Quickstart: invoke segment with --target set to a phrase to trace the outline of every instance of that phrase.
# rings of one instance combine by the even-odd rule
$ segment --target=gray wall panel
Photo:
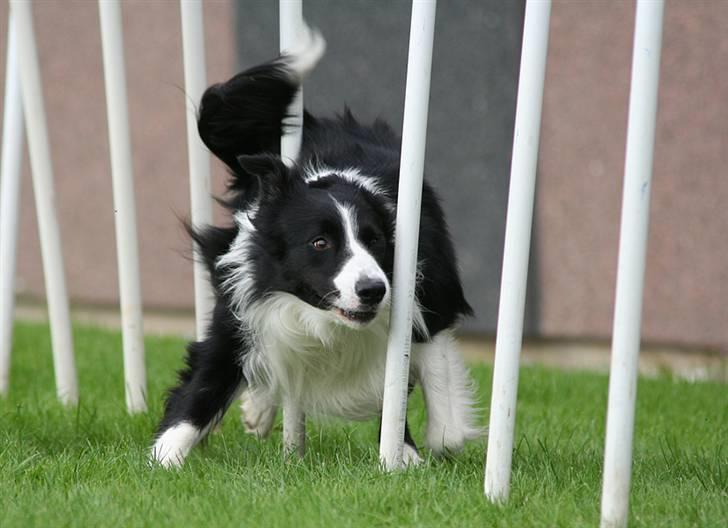
[[[465,330],[493,332],[496,320],[517,77],[524,4],[523,0],[451,0],[439,2],[438,7],[427,147],[427,177],[440,191],[457,248],[468,297],[478,316],[464,324]],[[399,0],[391,2],[358,0],[304,0],[304,14],[310,24],[319,27],[328,41],[327,54],[304,88],[306,107],[316,115],[342,110],[346,103],[362,121],[382,117],[401,131],[411,2]],[[238,52],[241,68],[251,66],[277,54],[278,33],[277,2],[245,1],[237,5]],[[527,328],[533,329],[536,324],[535,295],[529,300]],[[534,294],[535,278],[532,272],[530,294]]]

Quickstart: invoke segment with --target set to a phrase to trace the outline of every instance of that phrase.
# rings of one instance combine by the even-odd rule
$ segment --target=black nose
[[[362,303],[369,304],[376,304],[380,302],[386,293],[386,286],[384,282],[379,279],[366,278],[358,281],[355,286],[355,291]]]

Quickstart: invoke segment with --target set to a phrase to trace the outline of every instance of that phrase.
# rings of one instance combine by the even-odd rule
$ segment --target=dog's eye
[[[316,237],[311,243],[315,250],[322,251],[329,248],[329,243],[325,238],[321,237]]]
[[[374,231],[367,230],[363,232],[362,241],[366,247],[370,248],[377,244],[381,240]]]

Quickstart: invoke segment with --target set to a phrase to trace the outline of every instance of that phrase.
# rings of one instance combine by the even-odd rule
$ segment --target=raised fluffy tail
[[[201,139],[212,152],[232,169],[233,173],[238,173],[237,157],[241,155],[252,155],[264,153],[280,154],[280,137],[286,127],[297,125],[286,122],[290,116],[288,110],[298,88],[319,61],[325,50],[325,41],[320,33],[304,24],[297,47],[271,61],[239,73],[226,82],[213,85],[203,94],[198,117],[198,129]]]

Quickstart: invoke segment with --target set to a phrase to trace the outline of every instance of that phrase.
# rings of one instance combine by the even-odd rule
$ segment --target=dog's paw
[[[414,447],[408,444],[404,444],[403,449],[402,464],[405,468],[408,467],[413,467],[421,464],[423,460],[417,451]]]
[[[182,422],[167,429],[156,440],[151,450],[150,457],[150,463],[153,465],[157,464],[165,468],[177,468],[181,467],[186,457],[194,445],[199,440],[200,432],[196,427],[188,423]]]
[[[292,48],[284,51],[281,58],[287,68],[298,83],[302,82],[313,70],[325,52],[326,46],[326,41],[320,32],[316,28],[311,28],[304,22],[301,27],[299,33],[296,43]]]
[[[433,453],[437,455],[445,453],[456,453],[462,450],[466,441],[477,439],[484,435],[484,430],[473,426],[463,428],[439,424],[437,425],[428,425],[426,435],[425,444]]]
[[[435,454],[438,455],[447,452],[459,452],[463,448],[465,441],[464,437],[456,431],[449,432],[445,429],[439,430],[428,431],[426,435],[425,445]]]
[[[241,397],[241,419],[246,432],[253,435],[261,439],[267,438],[271,432],[277,411],[277,407],[259,399],[255,399],[249,391],[245,391]]]

